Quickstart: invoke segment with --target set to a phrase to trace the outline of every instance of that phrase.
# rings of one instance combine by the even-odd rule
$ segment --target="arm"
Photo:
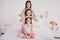
[[[19,13],[20,18],[21,17],[25,15],[24,14],[25,8],[20,15]]]
[[[21,21],[25,19],[25,17],[22,17],[20,20],[20,22],[23,22]]]
[[[32,19],[34,19],[37,23],[37,21],[36,17],[32,17]]]
[[[28,17],[31,17],[29,16],[25,16],[21,18],[20,21],[20,22],[24,19]]]
[[[34,17],[36,17],[35,13],[32,11]]]
[[[37,22],[37,18],[33,16],[26,16],[29,17],[33,19]]]

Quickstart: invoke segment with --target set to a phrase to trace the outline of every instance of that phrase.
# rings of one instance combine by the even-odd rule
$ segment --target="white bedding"
[[[53,38],[53,34],[51,30],[47,27],[41,24],[38,23],[40,22],[36,23],[32,26],[34,26],[34,32],[36,33],[36,37],[33,39],[20,38],[18,37],[17,36],[19,32],[20,25],[13,25],[5,34],[1,36],[1,40],[26,40],[24,39],[29,40],[55,40]]]

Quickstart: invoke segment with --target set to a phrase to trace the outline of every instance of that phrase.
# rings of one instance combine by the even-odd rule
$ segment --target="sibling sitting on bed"
[[[32,37],[32,18],[28,17],[26,19],[25,17],[25,22],[24,33],[25,34],[26,38],[28,38]]]

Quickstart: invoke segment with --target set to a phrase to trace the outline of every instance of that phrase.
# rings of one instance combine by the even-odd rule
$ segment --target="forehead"
[[[31,12],[31,10],[26,11],[29,12]]]
[[[30,2],[26,3],[29,4],[30,4]]]

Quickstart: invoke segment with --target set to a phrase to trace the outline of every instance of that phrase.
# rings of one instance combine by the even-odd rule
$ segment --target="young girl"
[[[31,31],[32,35],[28,33],[30,33],[30,28],[32,28],[32,19],[34,19],[36,21],[36,18],[31,16],[26,16],[26,17],[24,17],[20,21],[23,21],[24,20],[24,25],[23,25],[23,28],[21,28],[19,35],[17,36],[24,38],[27,37],[27,38],[34,37],[34,33],[32,33],[32,31]],[[29,31],[26,31],[26,30],[29,30]],[[28,26],[27,28],[26,26]],[[27,36],[30,35],[30,36]],[[32,30],[32,29],[31,30]]]
[[[24,27],[25,25],[24,29],[24,33],[26,38],[31,38],[32,36],[32,18],[28,17],[26,18],[25,19],[25,23]]]

